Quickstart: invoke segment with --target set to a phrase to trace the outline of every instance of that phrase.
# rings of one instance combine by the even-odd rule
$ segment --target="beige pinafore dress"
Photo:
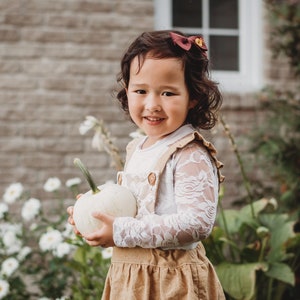
[[[102,300],[226,300],[218,278],[214,269],[211,263],[206,256],[204,247],[200,241],[196,249],[188,250],[174,249],[170,250],[154,249],[149,249],[137,247],[133,248],[126,248],[114,247],[113,254],[102,297]],[[220,181],[224,180],[218,169],[223,165],[216,159],[214,147],[202,137],[196,130],[192,135],[187,136],[174,144],[161,157],[154,171],[149,174],[148,179],[149,186],[148,192],[153,194],[153,200],[157,197],[159,178],[163,171],[166,163],[172,154],[179,148],[181,148],[193,140],[197,140],[208,149],[217,167]],[[130,157],[133,149],[137,143],[132,143],[127,150],[127,161]],[[154,212],[155,204],[155,200],[150,209]],[[121,178],[118,178],[120,184]]]

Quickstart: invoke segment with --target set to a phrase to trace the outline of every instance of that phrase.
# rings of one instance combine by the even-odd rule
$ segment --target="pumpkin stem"
[[[93,180],[91,175],[87,168],[84,165],[79,158],[75,158],[74,161],[75,166],[77,166],[81,171],[88,182],[93,192],[93,194],[100,192],[100,189],[98,188]]]

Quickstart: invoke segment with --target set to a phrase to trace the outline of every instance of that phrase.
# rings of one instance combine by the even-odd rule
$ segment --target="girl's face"
[[[185,84],[184,69],[181,61],[175,58],[156,59],[147,55],[140,69],[137,56],[133,60],[130,67],[130,78],[127,90],[128,105],[131,118],[138,127],[144,131],[148,138],[143,147],[149,147],[159,140],[171,133],[183,125],[186,119],[189,109],[193,107],[193,101],[190,101],[188,91]]]

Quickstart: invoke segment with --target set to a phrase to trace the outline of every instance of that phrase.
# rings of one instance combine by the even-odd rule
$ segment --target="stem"
[[[80,169],[90,186],[93,192],[93,194],[100,192],[100,191],[93,180],[91,175],[88,170],[84,165],[79,158],[75,158],[74,161],[75,166],[76,166]]]
[[[248,193],[249,202],[250,204],[252,217],[255,218],[255,214],[253,204],[253,196],[251,192],[250,185],[248,178],[245,171],[243,162],[240,154],[236,144],[234,138],[229,129],[228,125],[227,125],[222,117],[220,117],[221,124],[223,125],[224,130],[230,141],[233,148],[233,150],[237,158],[238,163],[240,168],[243,180],[244,185],[246,189],[247,195]]]
[[[271,277],[268,282],[267,295],[267,300],[271,300],[272,294],[273,279]]]
[[[279,300],[283,299],[283,295],[287,287],[288,286],[284,283],[280,281],[279,280],[271,291],[273,291],[273,299],[270,295],[270,299],[275,300]]]
[[[98,121],[96,131],[98,130],[98,131],[101,135],[105,151],[111,156],[112,162],[118,172],[124,169],[124,163],[120,154],[118,147],[114,145],[113,140],[112,142],[111,136],[109,132],[104,125],[102,120]]]
[[[265,249],[267,245],[268,237],[264,237],[262,240],[262,244],[260,253],[258,261],[260,262],[263,261],[263,260]]]
[[[231,237],[230,236],[227,224],[227,220],[225,216],[224,207],[223,209],[222,203],[223,193],[221,193],[220,192],[219,197],[218,205],[221,216],[224,226],[225,235],[228,240],[230,240]],[[233,250],[232,245],[230,245],[229,249],[232,260],[235,261],[234,248]]]

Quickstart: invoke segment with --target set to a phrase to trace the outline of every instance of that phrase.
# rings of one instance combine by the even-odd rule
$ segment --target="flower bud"
[[[265,236],[269,235],[269,229],[267,227],[261,226],[257,228],[256,232],[259,237],[262,238],[267,237]]]

